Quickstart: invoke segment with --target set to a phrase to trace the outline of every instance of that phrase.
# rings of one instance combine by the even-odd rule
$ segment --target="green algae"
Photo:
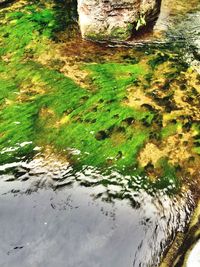
[[[138,150],[142,145],[144,141],[148,136],[148,131],[133,130],[134,126],[132,125],[124,127],[125,120],[130,117],[138,121],[153,115],[149,112],[141,113],[128,107],[122,105],[121,101],[125,95],[125,89],[127,84],[131,83],[134,78],[131,76],[137,76],[141,71],[138,66],[113,64],[109,64],[93,65],[87,65],[86,68],[89,68],[92,72],[91,76],[94,80],[95,91],[91,92],[77,87],[70,88],[70,81],[63,77],[62,85],[57,82],[50,82],[51,86],[57,87],[53,94],[45,95],[41,100],[43,106],[54,111],[57,117],[57,120],[61,119],[61,124],[59,128],[52,132],[52,136],[49,136],[51,144],[53,142],[59,148],[73,148],[81,151],[79,158],[83,164],[98,166],[113,164],[122,169],[136,164],[136,158]],[[112,75],[116,74],[115,69],[119,70],[121,74],[120,78],[115,79]],[[66,123],[62,124],[62,114],[67,117]],[[38,123],[41,125],[47,120],[41,118]],[[101,134],[106,136],[96,137]],[[117,135],[119,138],[116,142]]]
[[[7,75],[6,80],[12,81],[14,90],[13,101],[5,108],[1,112],[1,126],[3,137],[1,140],[1,147],[7,146],[13,147],[15,143],[18,144],[31,141],[32,145],[53,145],[60,149],[72,147],[81,151],[81,157],[79,160],[84,164],[99,166],[105,165],[112,158],[117,160],[118,155],[122,153],[117,165],[118,167],[123,168],[130,165],[135,165],[137,152],[142,145],[146,137],[148,137],[148,132],[144,133],[139,130],[134,133],[127,129],[119,145],[113,144],[112,135],[120,129],[120,124],[129,117],[141,120],[148,117],[154,116],[148,112],[140,113],[122,105],[121,102],[125,96],[126,92],[126,86],[134,81],[139,74],[143,71],[139,65],[110,63],[104,64],[87,64],[84,68],[91,72],[91,78],[93,85],[97,89],[93,92],[81,88],[70,79],[57,71],[47,69],[27,57],[27,46],[33,41],[40,39],[40,42],[36,42],[35,49],[32,53],[38,53],[37,46],[40,46],[41,40],[44,36],[49,38],[53,35],[54,15],[53,11],[48,9],[41,9],[34,5],[31,6],[25,7],[23,11],[6,14],[6,23],[2,29],[4,34],[2,56],[7,56],[9,63],[5,68]],[[99,141],[94,135],[101,131],[108,131],[110,136],[105,140]],[[42,85],[44,93],[37,93],[33,80]],[[126,146],[126,138],[129,138],[128,143],[133,152],[128,153]],[[9,84],[5,83],[5,86],[1,88],[5,92],[11,89]],[[26,61],[24,63],[16,64],[15,58]],[[32,90],[24,88],[25,84],[32,84]],[[63,116],[68,118],[67,123],[63,124]],[[45,39],[42,39],[42,46],[45,46]],[[95,113],[91,110],[95,108],[99,109]],[[15,154],[9,152],[11,159]],[[18,42],[20,36],[22,37],[20,42]],[[7,55],[11,53],[10,59]],[[9,44],[12,38],[12,45]],[[94,151],[97,153],[94,158]],[[5,159],[5,152],[2,157]]]
[[[55,26],[55,22],[52,11],[47,9],[36,11],[37,6],[32,5],[26,8],[24,8],[23,12],[14,12],[6,14],[5,18],[6,22],[6,26],[5,24],[1,27],[0,32],[1,36],[3,36],[2,40],[2,46],[0,52],[0,56],[5,55],[9,53],[13,54],[12,60],[17,59],[23,56],[25,52],[26,46],[32,41],[38,39],[40,35],[46,37],[50,37]]]
[[[115,39],[120,41],[121,40],[126,40],[130,38],[132,34],[133,28],[133,26],[130,22],[126,27],[126,28],[115,27],[116,28],[111,29],[109,36],[109,37],[111,40],[115,40]]]
[[[180,172],[176,165],[170,164],[168,155],[160,160],[156,167],[148,163],[146,167],[141,167],[138,157],[142,150],[148,142],[161,143],[176,135],[180,130],[191,131],[187,126],[190,121],[181,114],[164,121],[164,115],[168,118],[172,111],[177,108],[174,102],[174,92],[177,88],[177,81],[183,71],[187,70],[186,66],[179,63],[177,53],[145,51],[146,65],[143,61],[144,53],[141,58],[128,52],[110,59],[98,57],[91,62],[85,58],[78,66],[89,75],[87,75],[84,87],[62,73],[56,58],[44,66],[36,60],[39,56],[44,55],[56,39],[56,35],[60,30],[63,23],[64,30],[74,24],[63,14],[62,23],[58,22],[60,15],[56,5],[49,0],[47,4],[37,2],[3,13],[2,24],[0,35],[2,46],[0,53],[1,57],[0,68],[0,162],[11,162],[25,157],[29,157],[35,153],[34,148],[38,146],[44,148],[49,146],[65,154],[77,168],[86,165],[97,167],[107,170],[114,169],[122,173],[131,175],[130,186],[136,188],[140,176],[139,187],[164,189],[168,188],[171,192],[175,192],[180,186]],[[135,93],[138,87],[151,103],[144,103],[139,106],[126,104],[129,100],[128,91],[131,87]],[[194,153],[199,153],[198,122],[195,127],[195,142]],[[147,176],[155,176],[154,171],[159,179],[148,179]],[[187,93],[191,94],[190,89],[186,89]]]
[[[172,124],[174,123],[169,123],[167,126],[162,128],[161,133],[162,139],[165,138],[166,138],[177,133],[178,128],[182,127],[181,126],[181,123],[176,123]]]

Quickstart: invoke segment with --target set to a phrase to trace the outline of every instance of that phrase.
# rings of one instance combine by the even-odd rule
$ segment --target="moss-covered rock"
[[[104,1],[100,0],[79,0],[78,3],[79,18],[79,22],[83,38],[86,38],[99,41],[106,40],[114,40],[121,41],[129,39],[133,33],[133,27],[137,30],[141,27],[153,21],[157,18],[160,8],[160,0],[143,1],[123,0],[118,1],[114,0]]]

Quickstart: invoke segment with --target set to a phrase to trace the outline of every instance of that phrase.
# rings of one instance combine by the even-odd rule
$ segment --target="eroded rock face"
[[[94,40],[125,40],[129,39],[132,35],[134,29],[138,28],[155,20],[159,13],[161,0],[78,0],[78,6],[79,20],[81,31],[83,38],[93,39]]]

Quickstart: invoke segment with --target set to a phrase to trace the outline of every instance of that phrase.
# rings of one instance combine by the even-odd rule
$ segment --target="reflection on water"
[[[1,243],[0,258],[1,266],[17,267],[36,266],[64,266],[66,262],[68,267],[80,266],[84,267],[123,266],[157,266],[165,248],[173,239],[177,231],[183,231],[187,223],[193,206],[193,202],[189,193],[183,192],[176,196],[167,196],[162,190],[151,196],[143,190],[136,191],[131,189],[126,178],[121,176],[117,173],[111,173],[109,178],[102,175],[99,170],[89,167],[77,172],[65,161],[56,159],[52,154],[47,160],[41,156],[30,162],[23,162],[8,164],[1,167],[0,211],[1,215],[0,227]]]

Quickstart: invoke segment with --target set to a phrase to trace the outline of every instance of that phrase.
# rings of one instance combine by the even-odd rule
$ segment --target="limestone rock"
[[[161,0],[78,0],[78,4],[79,22],[81,31],[83,38],[95,40],[125,40],[129,39],[132,35],[133,29],[138,28],[143,25],[147,23],[147,24],[155,20],[159,13]]]

